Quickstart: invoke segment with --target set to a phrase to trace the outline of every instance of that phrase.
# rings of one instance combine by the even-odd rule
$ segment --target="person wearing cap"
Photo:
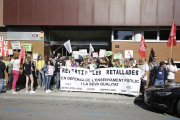
[[[151,70],[151,74],[155,80],[154,86],[155,85],[164,85],[164,83],[168,81],[167,80],[168,73],[165,67],[166,67],[166,65],[164,61],[162,61],[161,60],[160,65],[159,67],[155,67]]]
[[[157,58],[158,57],[154,56],[153,60],[154,61],[149,63],[149,67],[150,73],[149,78],[150,82],[149,80],[149,86],[153,86],[154,85],[154,81],[153,76],[151,73],[151,71],[154,67],[158,67],[159,65],[158,61],[157,63]]]

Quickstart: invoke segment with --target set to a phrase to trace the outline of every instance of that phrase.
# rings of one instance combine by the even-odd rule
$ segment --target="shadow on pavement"
[[[134,104],[145,110],[147,110],[147,111],[156,113],[164,115],[167,114],[171,116],[177,117],[178,116],[174,113],[168,113],[162,110],[148,105],[144,103],[143,97],[141,96],[140,95],[139,98],[136,98],[135,97]],[[140,98],[141,98],[141,100],[139,99]]]

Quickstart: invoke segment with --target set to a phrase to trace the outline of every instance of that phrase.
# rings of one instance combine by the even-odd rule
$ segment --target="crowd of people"
[[[26,79],[24,84],[26,88],[26,93],[30,93],[31,94],[36,93],[33,88],[34,86],[34,77],[36,73],[38,77],[38,88],[44,87],[45,92],[47,93],[51,93],[54,88],[56,93],[59,90],[60,86],[60,69],[65,66],[67,66],[66,62],[67,60],[68,59],[62,57],[60,53],[58,53],[56,57],[55,52],[55,50],[52,55],[52,57],[49,57],[47,61],[43,60],[41,55],[39,53],[37,60],[38,61],[33,62],[33,61],[30,54],[26,54],[21,65],[18,54],[14,54],[14,56],[9,65],[6,67],[2,61],[3,59],[2,55],[0,58],[0,80],[1,82],[0,87],[0,91],[2,91],[2,87],[4,82],[4,70],[6,69],[9,78],[8,83],[8,89],[9,91],[12,87],[12,94],[18,94],[16,91],[16,84],[19,78],[21,68],[22,70],[23,68],[25,79]],[[174,77],[176,73],[178,73],[177,67],[174,63],[173,59],[168,58],[170,59],[167,60],[167,65],[163,60],[159,63],[157,62],[157,58],[158,57],[154,56],[153,61],[148,64],[145,57],[141,59],[137,65],[133,59],[122,61],[118,59],[114,60],[112,56],[97,58],[91,58],[88,54],[84,60],[82,56],[81,56],[77,59],[71,58],[70,61],[70,67],[74,67],[85,68],[90,69],[90,71],[101,68],[137,68],[141,69],[141,88],[142,94],[147,87],[148,87],[147,83],[148,75],[149,73],[149,86],[156,85],[161,85],[166,84],[175,85],[175,82]],[[48,70],[50,67],[53,68],[53,75],[48,74],[49,70]],[[30,88],[29,90],[29,86],[30,84]]]

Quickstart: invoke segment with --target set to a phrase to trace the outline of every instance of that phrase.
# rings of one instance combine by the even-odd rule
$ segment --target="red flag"
[[[146,58],[146,54],[145,50],[147,47],[147,46],[144,39],[142,33],[141,36],[141,42],[140,46],[139,53],[141,56],[142,57]]]
[[[25,55],[25,51],[23,43],[21,49],[21,50],[19,54],[19,59],[22,66],[23,63],[23,58]]]
[[[172,39],[172,44],[173,46],[177,45],[176,37],[175,33],[176,35],[176,26],[174,21],[173,19],[173,23],[171,29],[171,30],[168,41],[167,46],[168,47],[172,46],[171,45],[171,41]]]

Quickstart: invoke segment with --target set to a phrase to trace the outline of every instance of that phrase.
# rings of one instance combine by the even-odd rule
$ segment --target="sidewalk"
[[[126,95],[121,95],[105,93],[98,93],[80,92],[60,91],[56,92],[53,90],[52,89],[52,93],[46,94],[43,87],[39,88],[38,88],[34,91],[36,92],[35,94],[25,93],[26,90],[20,86],[18,87],[17,88],[17,92],[20,94],[15,95],[11,94],[11,90],[7,91],[5,92],[7,93],[2,93],[0,94],[0,98],[13,98],[30,99],[52,99],[73,100],[78,100],[95,101],[113,102],[119,102],[134,103],[135,99],[136,101],[137,102],[142,102],[141,98],[139,97],[132,96]]]

